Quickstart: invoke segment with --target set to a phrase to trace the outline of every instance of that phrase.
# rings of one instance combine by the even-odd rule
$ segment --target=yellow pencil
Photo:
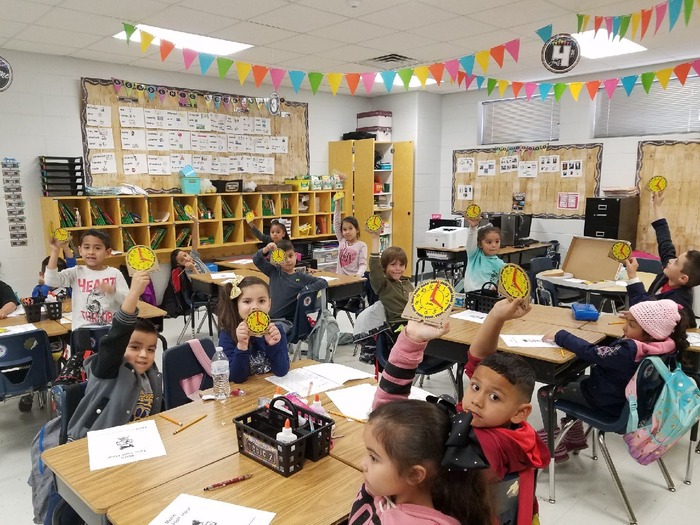
[[[339,412],[328,410],[328,414],[329,413],[333,415],[351,420],[356,422],[365,424],[366,422],[367,421],[360,420],[343,414]]]
[[[157,415],[161,416],[160,417],[170,422],[182,427],[183,425],[183,423],[179,421],[169,417],[161,413]]]
[[[188,423],[173,432],[173,434],[176,434],[198,422],[207,417],[207,414],[205,414]]]
[[[608,325],[623,325],[627,322],[625,321],[618,321],[614,322],[609,322]]]

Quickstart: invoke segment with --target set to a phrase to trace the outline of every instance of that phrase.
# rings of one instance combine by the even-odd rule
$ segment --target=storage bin
[[[284,179],[284,183],[292,186],[294,190],[299,191],[308,191],[310,182],[308,179]]]
[[[40,303],[38,304],[24,305],[25,314],[27,323],[33,323],[41,321],[41,316],[42,304]]]
[[[490,288],[490,286],[496,286],[491,283],[488,283],[483,286],[481,290],[470,291],[465,293],[464,306],[467,309],[484,313],[488,313],[494,306],[502,298],[495,289]]]
[[[599,317],[599,313],[595,306],[591,304],[582,304],[576,303],[571,305],[572,310],[574,315],[574,319],[580,321],[597,321]]]
[[[193,177],[191,178],[197,177],[197,175],[194,169],[191,165],[185,165],[179,172],[180,177]]]
[[[199,194],[201,187],[201,179],[198,177],[180,177],[180,182],[181,190],[183,194]]]
[[[62,301],[45,301],[44,305],[46,306],[47,315],[50,320],[57,320],[61,319],[62,315]]]
[[[366,132],[375,135],[376,141],[383,142],[391,142],[392,138],[392,128],[384,127],[364,127],[362,128],[358,128],[357,131]]]
[[[219,193],[238,193],[242,191],[242,179],[235,179],[233,180],[211,180],[212,183]]]
[[[392,112],[388,111],[372,111],[370,112],[362,112],[357,114],[357,129],[368,127],[377,127],[392,128]]]

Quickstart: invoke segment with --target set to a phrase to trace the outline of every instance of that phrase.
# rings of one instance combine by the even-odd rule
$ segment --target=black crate
[[[496,290],[486,286],[496,286],[490,283],[484,286],[481,290],[477,290],[465,293],[465,303],[464,305],[466,309],[472,310],[484,313],[488,313],[499,300],[503,299]]]
[[[52,320],[60,320],[62,316],[62,301],[45,301],[44,304],[47,313],[47,317]]]
[[[35,323],[41,321],[42,303],[35,303],[37,304],[24,305],[25,314],[27,323]]]
[[[263,407],[234,418],[233,421],[236,426],[239,451],[281,475],[288,477],[302,469],[305,459],[316,461],[328,455],[330,451],[331,432],[334,420],[302,407],[293,405],[291,401],[283,397],[276,397],[271,405],[280,401],[285,403],[286,409],[282,410],[273,406]],[[276,435],[289,419],[293,430],[298,439],[290,443],[281,443],[276,440]],[[296,416],[300,416],[308,421],[301,427]]]
[[[85,190],[84,164],[82,157],[57,157],[39,156],[42,181],[42,188],[44,196],[70,196],[85,195]]]

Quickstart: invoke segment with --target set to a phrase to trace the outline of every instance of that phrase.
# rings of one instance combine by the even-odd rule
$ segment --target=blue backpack
[[[627,429],[624,439],[631,455],[639,464],[647,465],[660,457],[678,441],[700,418],[700,391],[694,381],[685,374],[676,363],[672,372],[659,357],[647,357],[640,364],[635,374],[628,384],[625,391],[630,410]],[[653,389],[656,382],[660,391],[652,407],[640,406],[648,395],[638,392],[638,386],[644,386],[650,383]],[[643,419],[639,421],[641,412]]]

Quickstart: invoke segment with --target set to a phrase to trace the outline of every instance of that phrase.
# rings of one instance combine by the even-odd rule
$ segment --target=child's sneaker
[[[564,443],[562,442],[556,448],[554,452],[554,457],[555,463],[561,463],[567,461],[569,457],[567,449]],[[538,437],[548,446],[547,432],[544,428],[537,431]],[[560,434],[560,429],[558,426],[555,430],[554,435],[555,443],[558,438]]]
[[[587,440],[582,421],[578,420],[568,431],[562,443],[568,452],[576,452],[588,448]],[[567,420],[564,417],[561,421],[562,428]]]

